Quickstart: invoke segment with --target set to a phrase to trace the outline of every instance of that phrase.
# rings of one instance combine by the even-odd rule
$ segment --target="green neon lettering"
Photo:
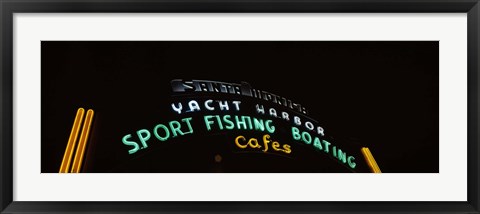
[[[314,147],[320,150],[323,150],[323,148],[321,144],[320,139],[317,137],[315,137],[313,144]]]
[[[245,120],[244,122],[244,117],[239,117],[242,118],[241,122],[238,116],[235,116],[236,123],[237,125],[237,129],[241,129],[240,125],[241,126],[243,126],[243,129],[247,129],[247,126]]]
[[[141,149],[144,149],[148,147],[147,143],[145,142],[150,139],[151,135],[149,131],[146,129],[142,129],[138,131],[137,130],[137,134],[143,146]],[[142,135],[145,134],[147,135]]]
[[[324,140],[321,141],[323,142],[325,147],[324,150],[327,154],[329,151],[329,146],[331,145],[328,141]]]
[[[344,163],[345,163],[348,161],[346,160],[347,154],[340,149],[338,149],[337,153],[338,157],[336,157]]]
[[[220,119],[219,115],[215,115],[215,117],[217,120],[219,127],[220,130],[223,130],[223,125],[221,120]]]
[[[263,120],[261,119],[253,118],[253,121],[255,130],[260,131],[264,132],[263,131],[265,130],[265,126]]]
[[[188,127],[189,131],[184,134],[191,134],[193,133],[193,129],[190,122],[192,119],[191,117],[187,118],[183,118],[182,121],[186,123]]]
[[[135,142],[133,141],[129,141],[127,140],[133,136],[130,134],[127,135],[125,135],[122,139],[123,144],[124,144],[128,146],[132,146],[134,147],[127,152],[130,154],[136,153],[139,149],[139,145]]]
[[[294,139],[295,140],[299,140],[301,139],[301,135],[299,133],[299,129],[295,127],[292,127],[292,135]]]
[[[225,115],[223,116],[223,120],[227,125],[225,127],[226,129],[231,130],[235,127],[233,122],[229,119],[231,119],[231,116],[229,115]]]
[[[177,133],[181,135],[185,135],[184,134],[181,130],[180,131],[181,125],[178,121],[173,121],[169,122],[169,125],[171,129],[173,136],[174,137],[178,136],[177,135]]]
[[[300,135],[302,136],[302,140],[307,144],[311,144],[312,140],[312,139],[311,135],[307,132],[304,132]]]
[[[352,169],[356,167],[356,163],[354,162],[355,158],[353,156],[349,156],[347,160],[348,160],[348,164]]]
[[[159,124],[155,126],[153,132],[154,130],[154,133],[155,137],[161,141],[165,141],[166,140],[170,137],[170,133],[168,129],[165,125],[161,124]],[[158,128],[160,128],[164,129],[165,133],[165,135],[166,136],[162,137],[158,134]]]
[[[205,118],[204,119],[207,130],[209,131],[211,130],[211,126],[209,125],[213,124],[213,121],[209,120],[214,117],[211,115],[207,115],[203,117]]]
[[[272,123],[272,120],[266,120],[265,123],[266,127],[265,125],[267,131],[270,133],[274,133],[275,129],[275,127]]]
[[[253,128],[251,118],[248,116],[242,116],[242,120],[243,118],[247,120],[248,128],[248,129],[252,130]]]

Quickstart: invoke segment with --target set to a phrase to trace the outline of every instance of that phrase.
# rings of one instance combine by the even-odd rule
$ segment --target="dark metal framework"
[[[479,20],[480,6],[478,0],[340,0],[333,1],[329,0],[139,0],[86,0],[82,1],[52,0],[0,0],[1,22],[1,55],[0,59],[1,71],[1,85],[0,156],[0,212],[5,213],[65,213],[69,212],[86,213],[150,213],[154,212],[165,213],[210,213],[214,212],[251,213],[369,213],[375,212],[386,213],[480,213],[479,186],[479,174],[480,164],[478,107],[479,83]],[[13,55],[12,51],[13,37],[13,13],[80,13],[82,12],[95,13],[139,12],[164,13],[202,13],[206,12],[239,13],[256,13],[260,12],[273,13],[285,12],[316,13],[328,12],[383,13],[404,13],[411,12],[434,13],[468,13],[468,200],[464,202],[23,202],[13,201],[13,182],[12,145],[13,125],[12,114],[14,110],[12,105],[13,91]],[[443,191],[440,186],[438,191]]]

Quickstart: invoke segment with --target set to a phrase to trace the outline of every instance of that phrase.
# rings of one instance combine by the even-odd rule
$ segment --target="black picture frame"
[[[45,0],[0,0],[1,18],[1,94],[0,165],[1,213],[66,213],[70,212],[91,213],[149,213],[153,212],[164,213],[230,212],[237,213],[300,213],[304,212],[327,213],[370,213],[374,212],[401,213],[480,213],[479,180],[479,120],[478,98],[479,94],[479,51],[480,37],[479,33],[480,5],[478,0],[385,0],[381,1],[371,0],[304,0],[300,1],[292,0],[165,0],[93,0],[89,1]],[[157,12],[164,13],[202,13],[206,12],[239,13],[288,13],[292,12],[307,13],[353,13],[369,12],[374,13],[405,13],[410,12],[421,13],[468,13],[468,19],[468,198],[466,202],[25,202],[13,201],[13,160],[12,156],[13,132],[13,60],[13,13],[82,13],[93,13],[144,12],[151,13]],[[443,191],[440,186],[437,191]]]

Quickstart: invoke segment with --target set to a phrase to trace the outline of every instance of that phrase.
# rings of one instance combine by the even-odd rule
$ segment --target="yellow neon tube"
[[[86,145],[88,138],[92,121],[93,119],[94,111],[90,109],[87,112],[85,120],[80,137],[75,156],[71,172],[74,173],[79,173],[81,168],[84,156]]]
[[[364,147],[360,149],[370,169],[373,173],[381,173],[381,171],[372,154],[369,149],[370,148]]]
[[[80,127],[84,114],[84,110],[83,108],[79,108],[76,115],[70,135],[64,155],[60,168],[59,173],[68,173],[69,171],[71,161],[73,154],[74,149],[76,144],[79,131]]]

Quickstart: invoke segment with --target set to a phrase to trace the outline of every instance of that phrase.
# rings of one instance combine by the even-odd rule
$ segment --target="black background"
[[[201,79],[233,82],[246,81],[256,88],[271,92],[301,103],[309,112],[309,116],[320,122],[328,134],[353,145],[369,147],[383,172],[438,172],[439,165],[438,146],[438,86],[438,42],[204,42],[50,42],[42,42],[42,172],[57,172],[61,161],[76,110],[81,107],[94,109],[96,113],[90,144],[87,154],[86,172],[236,172],[343,172],[330,164],[314,165],[319,161],[313,153],[293,160],[272,155],[235,155],[228,146],[199,142],[194,138],[186,138],[176,146],[171,146],[161,152],[165,156],[143,155],[140,161],[126,160],[128,150],[121,142],[121,137],[142,128],[150,128],[160,122],[166,122],[174,118],[169,105],[171,90],[169,83],[171,79]],[[213,156],[221,154],[224,160],[221,164],[215,163]],[[150,163],[159,161],[164,164],[159,169]],[[307,150],[298,149],[300,154],[308,154]],[[222,140],[226,136],[217,136],[215,142]]]

